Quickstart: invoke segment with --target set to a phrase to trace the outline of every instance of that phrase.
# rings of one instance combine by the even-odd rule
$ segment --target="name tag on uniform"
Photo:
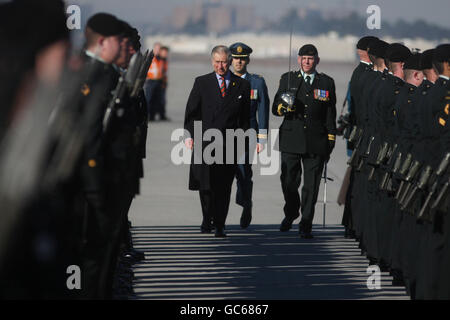
[[[330,100],[329,95],[329,91],[326,90],[316,89],[314,91],[314,99],[322,101],[328,101]]]
[[[252,89],[251,92],[251,97],[250,95],[251,100],[256,100],[258,97],[258,93],[257,89]]]

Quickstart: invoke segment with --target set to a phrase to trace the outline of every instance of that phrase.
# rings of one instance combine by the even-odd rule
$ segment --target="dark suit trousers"
[[[285,201],[284,211],[286,218],[293,220],[299,216],[299,210],[301,207],[302,217],[300,224],[301,228],[306,231],[311,231],[312,223],[314,217],[315,205],[317,200],[324,163],[324,158],[318,155],[304,154],[297,154],[282,152],[281,155],[281,181],[282,189]],[[301,201],[298,190],[301,184],[302,170],[302,164],[304,171],[304,182],[301,195]]]
[[[253,174],[252,169],[252,164],[237,164],[236,177],[237,181],[236,202],[237,204],[245,208],[249,208],[252,207],[252,197],[253,183],[252,178]]]
[[[208,190],[201,190],[199,191],[204,223],[206,223],[212,220],[217,228],[224,228],[228,212],[231,194],[231,190],[234,177],[236,170],[236,165],[218,165],[212,164],[210,170],[210,182],[211,188]]]

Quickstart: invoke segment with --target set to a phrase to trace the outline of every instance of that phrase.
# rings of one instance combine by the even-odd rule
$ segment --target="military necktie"
[[[225,78],[221,76],[220,78],[221,80],[220,90],[223,98],[224,96],[225,98],[226,90],[226,85]]]
[[[307,85],[308,88],[310,88],[311,84],[310,82],[311,78],[309,75],[307,77],[306,75],[305,81]]]

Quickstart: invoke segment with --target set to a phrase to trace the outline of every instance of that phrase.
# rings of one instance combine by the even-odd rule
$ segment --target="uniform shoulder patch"
[[[81,89],[81,93],[85,96],[89,95],[91,90],[90,91],[90,87],[86,84],[83,84],[82,88]]]

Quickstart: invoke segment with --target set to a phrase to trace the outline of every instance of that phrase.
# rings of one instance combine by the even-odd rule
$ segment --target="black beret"
[[[16,47],[18,51],[25,50],[32,54],[34,54],[43,48],[56,41],[69,39],[69,31],[66,24],[67,17],[65,11],[65,6],[63,0],[43,0],[39,1],[27,0],[17,0],[5,4],[0,7],[0,18],[1,22],[0,31],[2,41],[6,41],[11,48]]]
[[[141,47],[140,40],[140,36],[137,29],[131,26],[126,22],[125,21],[121,21],[123,25],[124,30],[123,35],[124,37],[129,39],[131,43],[131,44],[135,50],[139,50]]]
[[[305,56],[303,55],[309,56],[313,56],[318,55],[318,51],[316,47],[314,45],[310,44],[307,44],[303,46],[299,49],[298,55],[301,56]]]
[[[432,69],[433,67],[432,62],[435,49],[431,49],[424,51],[422,54],[422,68],[425,69]]]
[[[437,46],[434,53],[433,60],[433,61],[438,62],[450,62],[450,44],[442,44],[438,46]]]
[[[410,57],[412,53],[411,52],[407,47],[400,43],[394,43],[390,44],[386,51],[386,57],[384,57],[390,60],[388,61],[395,62],[404,62]]]
[[[404,64],[403,69],[418,70],[423,70],[422,60],[423,58],[423,54],[419,53],[414,53],[416,54],[413,54],[406,60]]]
[[[106,37],[111,36],[115,36],[120,35],[124,33],[126,29],[124,23],[111,14],[105,13],[98,13],[89,18],[87,26],[95,32],[101,35]]]
[[[366,37],[362,37],[358,42],[356,46],[357,48],[358,49],[363,50],[367,50],[369,45],[371,41],[377,40],[378,38],[374,36],[364,36]]]
[[[253,50],[250,47],[243,43],[239,42],[233,44],[229,47],[232,56],[237,58],[240,57],[249,57]]]
[[[140,40],[141,38],[137,29],[132,27],[132,35],[130,39],[131,42],[134,49],[138,51],[141,47],[141,43]]]
[[[389,45],[388,43],[382,40],[378,39],[371,41],[368,46],[368,53],[375,56],[379,58],[385,58],[386,56],[386,52]]]

